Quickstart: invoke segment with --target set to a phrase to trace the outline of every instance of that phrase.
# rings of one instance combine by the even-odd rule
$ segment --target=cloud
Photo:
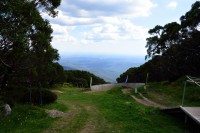
[[[51,23],[62,25],[69,26],[85,25],[90,25],[96,23],[100,23],[102,20],[98,18],[88,18],[80,17],[80,18],[68,16],[64,14],[64,12],[60,10],[58,10],[59,12],[58,16],[55,18],[50,17],[46,14],[43,14],[43,17],[51,21]]]
[[[52,18],[45,14],[42,16],[47,19],[51,22],[53,30],[53,39],[52,43],[60,52],[65,53],[65,51],[71,52],[74,51],[85,51],[104,52],[106,48],[108,53],[124,51],[121,53],[128,51],[130,46],[133,46],[139,50],[133,51],[136,53],[140,51],[144,51],[145,47],[145,40],[147,36],[148,29],[144,27],[140,26],[134,24],[133,20],[137,17],[147,17],[151,15],[151,10],[157,5],[150,0],[62,0],[61,6],[58,9],[59,13],[56,18]],[[141,45],[136,47],[136,43]],[[83,49],[87,49],[86,51]],[[111,51],[109,50],[114,49]]]
[[[177,7],[178,3],[174,1],[172,2],[171,2],[166,6],[169,8],[173,8],[173,9]]]
[[[146,17],[150,15],[151,13],[152,7],[153,9],[157,5],[150,0],[100,0],[102,1],[96,0],[62,0],[61,6],[60,6],[58,10],[59,12],[58,16],[55,18],[51,18],[46,14],[42,15],[47,19],[54,23],[62,25],[70,25],[68,26],[77,25],[88,25],[102,23],[110,19],[110,21],[113,17],[116,18],[129,18],[142,17]]]
[[[84,32],[84,36],[85,40],[90,40],[91,43],[91,40],[99,42],[100,41],[106,41],[115,40],[113,41],[122,40],[145,40],[146,36],[147,38],[147,33],[148,29],[141,26],[137,26],[133,24],[130,20],[126,19],[119,19],[115,18],[116,21],[114,22],[111,21],[111,22],[103,24],[98,25],[93,27],[92,30],[88,31],[89,32]]]
[[[53,42],[59,43],[59,42],[61,43],[62,41],[62,45],[64,43],[71,42],[75,42],[77,41],[75,37],[72,36],[68,33],[71,31],[75,28],[74,26],[68,27],[70,26],[61,26],[57,24],[52,24],[53,32],[54,30],[53,37]]]
[[[152,0],[99,0],[70,0],[72,1],[63,0],[62,5],[60,8],[61,10],[65,12],[65,15],[73,17],[81,17],[92,18],[98,16],[115,16],[128,15],[136,17],[143,16],[149,16],[151,13],[151,9],[157,5],[150,1]]]

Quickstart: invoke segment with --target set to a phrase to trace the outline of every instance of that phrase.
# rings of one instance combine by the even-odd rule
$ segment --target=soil
[[[46,111],[49,115],[49,116],[53,118],[59,117],[63,117],[67,114],[66,113],[56,110],[46,110]]]
[[[167,106],[159,104],[151,100],[150,100],[142,95],[141,93],[137,93],[140,95],[141,99],[140,99],[133,95],[131,95],[132,98],[139,103],[146,106],[149,106],[157,108],[163,109],[167,108]],[[125,88],[127,89],[122,89],[122,92],[125,94],[131,94],[131,89],[129,88]]]

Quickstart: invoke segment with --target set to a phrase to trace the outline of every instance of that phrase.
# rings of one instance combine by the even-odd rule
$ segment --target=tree
[[[60,0],[55,1],[49,0],[38,0],[33,1],[23,0],[2,0],[0,3],[0,28],[1,26],[0,33],[0,66],[4,71],[0,72],[2,80],[1,88],[4,88],[9,79],[9,75],[16,73],[20,72],[20,69],[24,69],[24,70],[28,68],[37,66],[38,67],[45,63],[52,63],[53,60],[58,59],[57,51],[52,48],[50,44],[52,38],[51,36],[52,30],[48,21],[43,19],[40,14],[39,10],[43,7],[49,14],[55,15],[54,9],[60,4]]]
[[[53,65],[53,61],[58,60],[59,56],[57,50],[51,46],[51,42],[52,38],[51,35],[53,31],[48,21],[43,19],[40,11],[44,11],[55,18],[57,12],[54,10],[60,5],[60,0],[1,0],[0,3],[0,50],[0,67],[2,71],[0,71],[0,89],[6,90],[6,85],[14,84],[18,85],[19,84],[31,84],[37,86],[36,84],[44,84],[48,81],[44,76],[48,77],[47,74],[49,67]]]
[[[130,73],[129,72],[129,77],[133,77],[128,81],[132,82],[137,81],[144,82],[144,77],[145,73],[149,73],[149,81],[157,81],[166,80],[173,81],[183,76],[188,75],[199,76],[200,74],[199,67],[200,69],[200,59],[199,61],[200,55],[200,26],[200,1],[196,1],[192,6],[190,10],[183,15],[180,19],[180,24],[175,22],[169,23],[163,26],[158,25],[148,31],[151,36],[147,40],[147,46],[146,44],[147,52],[146,58],[152,58],[147,62],[136,69]],[[117,81],[121,81],[121,77]],[[122,76],[128,73],[128,71],[124,74]]]
[[[147,38],[147,44],[146,46],[147,50],[147,54],[146,59],[155,55],[161,55],[172,46],[176,44],[180,45],[184,41],[187,39],[192,38],[193,34],[197,34],[199,32],[200,12],[200,2],[198,1],[192,5],[192,7],[190,11],[189,11],[184,15],[180,17],[181,24],[174,22],[166,24],[164,27],[160,26],[156,26],[152,29],[149,30],[149,35],[150,33],[151,37]]]
[[[92,82],[93,80],[92,84],[95,85],[107,83],[104,80],[91,73],[86,71],[74,70],[66,70],[65,73],[65,77],[66,77],[65,81],[72,84],[72,85],[81,87],[85,87],[85,88],[89,87],[90,83],[90,79],[92,76]]]
[[[147,54],[146,58],[148,58],[157,55],[161,55],[166,51],[173,45],[179,44],[180,40],[180,35],[179,31],[180,29],[180,25],[178,23],[174,22],[167,24],[163,27],[158,25],[154,27],[155,28],[149,30],[149,34],[151,35],[153,35],[145,40],[147,40],[147,44],[146,46],[147,50]]]

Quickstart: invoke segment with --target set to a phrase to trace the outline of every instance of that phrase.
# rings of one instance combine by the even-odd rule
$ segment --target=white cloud
[[[167,6],[169,8],[176,8],[178,4],[177,2],[173,1],[174,2],[170,2]]]
[[[150,0],[88,0],[62,0],[61,7],[58,8],[59,13],[56,18],[51,18],[47,15],[42,15],[51,22],[54,31],[52,44],[62,53],[66,51],[71,52],[71,51],[100,52],[105,52],[105,48],[107,51],[107,53],[126,53],[132,45],[135,47],[135,51],[131,48],[135,53],[139,52],[144,53],[145,45],[145,41],[147,34],[148,29],[141,26],[135,25],[132,19],[138,17],[146,17],[150,15],[152,10],[156,5]],[[140,46],[136,46],[135,42],[139,42]],[[113,49],[113,51],[109,50]]]
[[[68,16],[64,14],[64,12],[60,10],[58,10],[59,12],[58,16],[56,18],[52,18],[46,15],[45,13],[44,16],[43,14],[44,18],[46,18],[52,22],[50,23],[54,23],[62,25],[71,26],[84,25],[88,25],[96,23],[103,20],[96,18],[90,18],[80,17],[80,18]]]
[[[53,37],[53,43],[63,43],[61,44],[69,42],[75,42],[77,41],[75,37],[72,36],[68,33],[71,31],[75,28],[74,26],[68,27],[70,26],[61,26],[57,24],[52,24],[53,32],[54,30]]]
[[[151,9],[157,5],[150,0],[70,0],[72,1],[63,0],[61,8],[65,13],[67,16],[76,17],[90,17],[103,16],[115,16],[128,15],[136,17],[143,16],[149,16],[151,13]]]
[[[152,7],[153,9],[156,5],[150,0],[100,0],[102,1],[96,0],[70,0],[72,1],[66,0],[62,0],[61,6],[60,6],[58,10],[59,12],[58,16],[55,18],[51,18],[46,14],[42,15],[53,23],[55,23],[65,25],[88,25],[105,22],[106,21],[115,21],[116,18],[125,18],[144,17],[149,16],[151,13]]]
[[[84,32],[85,40],[102,41],[104,41],[109,40],[107,41],[113,40],[117,41],[118,40],[145,40],[146,36],[147,38],[147,33],[148,29],[143,27],[134,25],[130,20],[124,19],[118,19],[116,18],[117,21],[108,23],[102,24],[95,26],[93,26],[93,29],[87,32]]]

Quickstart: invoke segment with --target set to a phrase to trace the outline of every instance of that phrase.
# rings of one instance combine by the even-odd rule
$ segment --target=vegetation
[[[24,105],[25,106],[15,106],[12,113],[9,117],[5,117],[0,119],[0,125],[1,131],[14,131],[22,133],[24,132],[31,131],[36,133],[39,132],[69,132],[73,133],[82,132],[107,133],[113,132],[130,133],[128,132],[143,133],[153,133],[157,132],[162,133],[180,133],[184,132],[184,123],[169,116],[165,114],[154,108],[148,107],[143,106],[135,102],[130,96],[121,93],[121,87],[115,88],[107,92],[86,93],[81,91],[81,88],[72,88],[64,86],[61,88],[56,88],[63,92],[59,94],[57,103],[54,103],[41,108]],[[64,111],[66,114],[66,116],[59,118],[50,118],[44,113],[44,109],[56,109]],[[26,122],[27,124],[23,123]]]
[[[64,71],[61,65],[56,62],[59,58],[58,51],[51,46],[52,34],[53,31],[48,21],[42,18],[41,11],[46,11],[50,16],[55,17],[57,13],[55,10],[60,4],[60,0],[1,0],[0,3],[0,81],[0,111],[3,103],[8,103],[13,106],[13,110],[12,114],[6,117],[0,117],[0,126],[1,132],[18,132],[22,133],[31,132],[75,132],[86,132],[90,131],[95,132],[117,132],[128,133],[126,132],[152,133],[156,132],[165,133],[175,132],[180,133],[184,132],[183,126],[184,124],[170,117],[156,109],[142,106],[137,103],[129,96],[121,93],[121,87],[115,88],[107,92],[91,93],[83,93],[81,88],[75,88],[63,86],[62,88],[56,88],[61,92],[57,100],[57,95],[46,89],[56,84],[66,82],[73,84],[74,86],[89,87],[90,78],[93,77],[93,84],[101,84],[106,83],[104,80],[88,72],[82,71]],[[125,80],[126,75],[130,75],[128,82],[145,82],[146,73],[149,73],[149,81],[157,81],[168,80],[172,81],[186,74],[194,75],[200,75],[198,69],[200,64],[199,59],[200,44],[199,35],[200,2],[198,1],[192,5],[192,9],[180,18],[181,23],[172,22],[163,26],[157,26],[149,31],[152,37],[147,38],[147,58],[153,57],[147,63],[137,68],[132,68],[120,76],[116,81],[121,82]],[[154,94],[159,93],[163,95],[167,95],[171,94],[172,98],[168,98],[176,104],[181,96],[181,89],[174,85],[174,88],[166,82],[165,85],[166,89],[156,84],[151,84],[147,90],[143,90],[143,92],[147,91],[148,97],[155,98]],[[186,104],[195,104],[199,102],[198,89],[193,89],[188,91],[188,95],[186,95]],[[56,109],[65,112],[64,118],[52,118],[44,111],[47,109]],[[15,102],[19,102],[35,104],[47,104],[57,101],[58,102],[41,107],[28,105],[20,105]],[[160,125],[159,129],[156,125]]]
[[[92,84],[94,85],[103,84],[107,83],[104,80],[91,73],[86,71],[74,70],[66,70],[65,73],[65,77],[66,79],[64,80],[68,83],[70,83],[74,86],[79,87],[83,87],[85,88],[90,87],[90,81],[92,77]]]
[[[12,132],[17,133],[28,133],[26,132],[33,133],[37,133],[41,132],[45,129],[50,127],[52,124],[57,118],[50,118],[46,112],[42,109],[38,107],[34,106],[26,105],[17,105],[19,104],[15,105],[13,109],[12,114],[6,117],[0,117],[0,128],[2,133]]]
[[[169,106],[178,106],[182,105],[182,101],[183,95],[184,86],[186,79],[184,78],[182,78],[174,82],[171,82],[171,83],[167,81],[159,82],[149,83],[146,89],[143,87],[138,88],[138,91],[144,95],[144,96],[149,98],[158,103]],[[200,91],[200,87],[194,84],[187,83],[185,90],[185,95],[183,105],[186,106],[200,106],[200,97],[199,95]]]
[[[23,92],[21,88],[31,89],[32,87],[40,89],[45,88],[54,84],[61,82],[58,75],[61,75],[63,72],[63,68],[57,63],[54,62],[59,59],[58,51],[52,47],[51,44],[52,37],[51,35],[53,31],[48,21],[43,19],[41,15],[41,11],[45,11],[50,15],[54,17],[56,13],[55,9],[60,5],[60,0],[53,1],[51,0],[1,0],[0,5],[0,56],[0,100],[11,99],[11,97],[7,91],[11,88],[16,91]]]
[[[200,75],[200,70],[199,72],[200,64],[200,38],[199,40],[200,33],[199,29],[200,15],[200,2],[198,1],[193,4],[191,8],[185,15],[181,16],[180,20],[180,24],[173,22],[167,24],[163,26],[158,25],[148,31],[151,36],[147,40],[147,54],[146,58],[153,57],[149,61],[139,67],[135,68],[131,68],[124,73],[120,75],[117,79],[118,82],[124,82],[128,74],[129,78],[128,82],[145,82],[146,76],[149,72],[149,81],[162,81],[166,80],[170,81],[174,81],[183,76],[188,75],[196,76]]]
[[[57,95],[46,89],[45,91],[45,89],[41,90],[37,89],[31,89],[33,90],[26,91],[24,95],[21,99],[21,102],[26,103],[34,104],[36,105],[40,105],[52,103],[56,101],[57,99]]]

